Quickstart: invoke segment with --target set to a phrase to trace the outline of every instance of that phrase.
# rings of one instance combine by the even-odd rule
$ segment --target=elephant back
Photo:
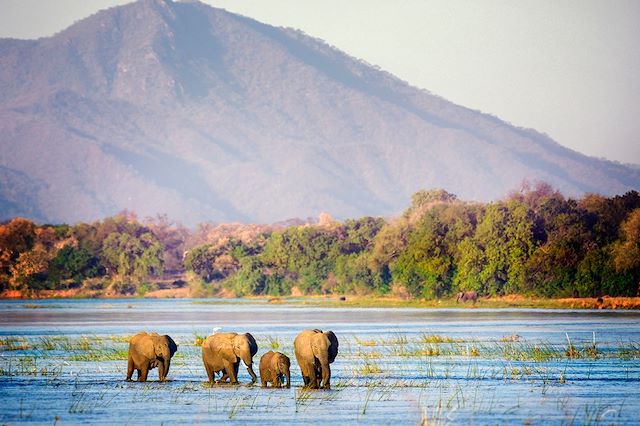
[[[263,368],[264,369],[269,367],[272,359],[275,354],[275,352],[271,351],[267,352],[261,356],[259,366],[262,372]]]
[[[205,347],[209,349],[215,353],[219,352],[220,350],[231,351],[233,350],[233,340],[237,335],[237,333],[215,333],[215,334],[208,336],[203,343],[203,348]]]
[[[134,356],[141,356],[147,359],[156,359],[156,343],[155,339],[158,335],[149,334],[145,332],[140,332],[130,338],[129,343],[129,352],[137,355]]]
[[[134,345],[141,341],[144,337],[148,336],[149,335],[145,332],[140,332],[136,334],[129,339],[129,343],[130,345]]]

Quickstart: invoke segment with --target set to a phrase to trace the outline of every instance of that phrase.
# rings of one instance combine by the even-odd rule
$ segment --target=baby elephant
[[[149,369],[158,368],[159,380],[164,381],[169,371],[171,358],[177,350],[177,345],[170,336],[166,335],[161,336],[156,333],[149,334],[142,332],[132,337],[129,342],[128,360],[127,375],[126,380],[131,381],[134,370],[137,370],[137,381],[146,381]]]
[[[261,383],[262,387],[266,387],[269,382],[275,387],[279,388],[285,386],[290,389],[290,359],[282,353],[270,351],[261,356],[259,367]],[[286,378],[286,385],[284,385],[284,381],[283,378]]]

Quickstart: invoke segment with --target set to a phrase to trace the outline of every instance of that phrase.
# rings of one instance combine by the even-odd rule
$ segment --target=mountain
[[[98,219],[127,208],[143,216],[163,213],[186,224],[209,221],[271,222],[294,217],[309,217],[325,210],[338,218],[393,214],[405,208],[413,191],[440,186],[464,199],[488,200],[503,196],[524,180],[545,180],[569,196],[592,192],[610,195],[640,188],[640,169],[582,155],[565,148],[541,133],[513,126],[494,117],[452,103],[415,87],[298,31],[274,27],[196,2],[173,2],[166,0],[144,0],[102,11],[49,38],[34,40],[0,39],[0,218],[22,215],[41,221],[70,223]]]

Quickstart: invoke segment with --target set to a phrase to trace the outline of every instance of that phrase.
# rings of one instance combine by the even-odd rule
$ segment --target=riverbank
[[[205,304],[241,304],[260,303],[336,307],[348,307],[371,308],[383,307],[390,308],[470,308],[532,308],[555,309],[608,309],[635,310],[640,309],[640,297],[610,297],[606,296],[599,298],[560,298],[556,299],[529,297],[514,295],[486,298],[479,298],[475,304],[471,302],[458,303],[453,299],[436,299],[432,300],[416,299],[409,299],[387,296],[380,296],[332,295],[327,296],[267,297],[248,297],[239,299],[228,297],[220,297],[207,301],[206,299],[195,302]],[[5,291],[0,294],[0,299],[19,299],[23,300],[77,298],[89,298],[108,299],[137,297],[142,298],[188,298],[193,297],[188,287],[179,287],[150,291],[143,296],[121,295],[95,291],[93,292],[82,291],[78,289],[58,290],[43,290],[37,293],[25,295],[17,291]]]

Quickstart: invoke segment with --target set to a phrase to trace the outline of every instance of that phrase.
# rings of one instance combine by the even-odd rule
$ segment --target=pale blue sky
[[[401,0],[207,0],[203,2],[277,26],[293,27],[326,41],[351,55],[381,67],[414,85],[465,106],[495,115],[518,126],[533,128],[549,135],[561,144],[589,155],[640,164],[640,0]],[[129,2],[125,0],[0,0],[0,37],[33,38],[50,35],[102,8]]]

